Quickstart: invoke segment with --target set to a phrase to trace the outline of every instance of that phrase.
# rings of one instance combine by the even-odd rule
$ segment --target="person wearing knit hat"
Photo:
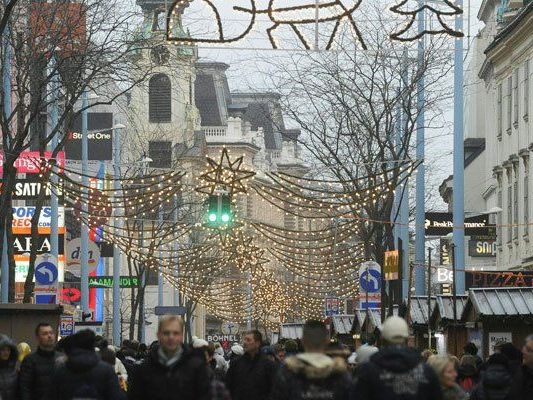
[[[438,378],[431,367],[421,362],[420,352],[406,346],[409,335],[409,329],[405,319],[393,315],[383,322],[381,329],[382,348],[370,357],[369,361],[361,365],[357,374],[358,379],[352,391],[351,400],[442,400],[442,392]]]

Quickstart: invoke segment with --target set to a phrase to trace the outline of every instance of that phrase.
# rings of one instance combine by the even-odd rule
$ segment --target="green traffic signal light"
[[[208,209],[206,217],[208,224],[213,227],[224,227],[230,225],[233,221],[233,216],[232,212],[231,199],[229,195],[225,194],[221,194],[219,195],[210,195],[208,201]]]

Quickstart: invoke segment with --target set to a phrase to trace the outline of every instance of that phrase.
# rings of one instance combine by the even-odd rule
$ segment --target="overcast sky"
[[[261,81],[258,76],[265,72],[259,70],[265,67],[257,60],[262,57],[274,57],[284,52],[278,52],[270,50],[254,50],[249,48],[266,48],[269,44],[264,37],[259,37],[255,35],[247,42],[238,44],[246,49],[235,49],[236,45],[232,48],[214,47],[200,47],[199,52],[201,60],[220,61],[230,64],[228,74],[231,91],[238,91],[261,90]],[[453,131],[453,102],[451,101],[446,106],[441,128],[435,129],[428,129],[426,135],[426,156],[428,168],[428,174],[435,197],[427,208],[444,210],[445,205],[441,200],[437,189],[441,182],[452,173],[453,166],[452,161]],[[468,18],[470,18],[471,34],[470,42],[482,25],[477,19],[477,14],[482,0],[464,0],[465,34],[468,26]],[[229,3],[225,0],[221,8],[235,21],[234,30],[244,24],[242,17],[235,17],[232,10],[228,8],[227,4],[245,6],[251,0],[233,0]],[[450,76],[446,81],[453,82],[453,76]],[[257,0],[258,6],[261,6],[263,0]],[[467,40],[464,47],[467,48]]]

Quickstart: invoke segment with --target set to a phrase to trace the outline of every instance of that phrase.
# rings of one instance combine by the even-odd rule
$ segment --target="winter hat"
[[[391,316],[385,320],[382,326],[381,331],[381,337],[386,341],[392,344],[400,344],[404,343],[409,336],[409,331],[408,326],[406,322],[403,318],[396,316]]]
[[[242,355],[244,354],[244,350],[242,346],[238,344],[234,344],[231,348],[231,351],[236,355]]]
[[[365,345],[360,346],[357,350],[357,363],[364,363],[368,361],[372,355],[378,352],[378,348],[374,346],[370,346],[365,344]]]
[[[192,346],[194,349],[198,349],[209,346],[208,342],[202,339],[198,338],[197,338],[192,341]]]
[[[94,350],[95,346],[95,333],[92,331],[87,329],[79,332],[64,339],[64,343],[63,347],[65,351],[65,353],[69,354],[75,349]]]
[[[24,342],[22,342],[18,344],[17,347],[19,353],[18,358],[19,363],[23,363],[22,362],[25,358],[25,357],[31,353],[31,349],[28,343]]]

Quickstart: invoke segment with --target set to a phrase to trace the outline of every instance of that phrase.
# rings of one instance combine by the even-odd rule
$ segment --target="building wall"
[[[531,228],[528,224],[531,219],[531,202],[532,172],[529,160],[532,140],[532,128],[529,119],[533,111],[532,103],[530,99],[532,90],[533,40],[533,11],[529,13],[519,27],[503,38],[503,42],[488,52],[485,67],[482,71],[489,97],[485,113],[489,122],[487,132],[487,146],[491,157],[487,157],[487,173],[493,172],[496,177],[495,194],[498,206],[504,209],[497,221],[503,225],[499,230],[498,265],[504,268],[524,268],[532,263],[527,259],[533,256],[533,249],[530,242]]]

